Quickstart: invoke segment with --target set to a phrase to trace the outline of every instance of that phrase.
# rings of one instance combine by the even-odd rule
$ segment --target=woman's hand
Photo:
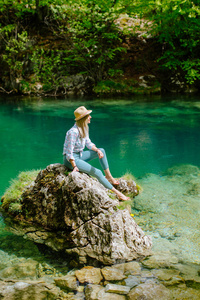
[[[98,148],[97,153],[99,157],[99,159],[103,158],[104,156],[103,152],[99,149]]]
[[[75,166],[72,171],[73,172],[79,172],[79,170],[77,166]]]
[[[79,172],[78,166],[77,168],[75,161],[73,160],[75,159],[71,159],[69,160],[71,164],[73,169],[72,172]]]

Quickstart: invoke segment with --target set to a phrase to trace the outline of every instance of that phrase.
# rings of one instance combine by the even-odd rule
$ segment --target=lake
[[[43,99],[7,99],[7,103],[2,97],[0,103],[0,126],[1,144],[0,153],[1,157],[0,166],[1,172],[0,195],[3,194],[11,179],[16,177],[18,173],[25,170],[40,169],[51,163],[62,162],[62,150],[66,131],[74,124],[73,110],[82,104],[93,110],[90,128],[90,138],[97,146],[105,148],[113,175],[119,177],[128,171],[138,177],[148,173],[158,174],[167,168],[176,164],[192,164],[200,166],[200,103],[196,97],[171,97],[171,101],[166,97],[155,96],[153,97],[141,97],[128,100],[99,100],[83,102],[82,100],[65,100]]]
[[[66,131],[74,125],[74,111],[79,105],[84,105],[89,109],[93,110],[90,128],[90,137],[97,147],[102,147],[106,150],[110,168],[114,177],[119,177],[128,172],[134,175],[137,182],[141,185],[143,192],[133,200],[132,210],[136,221],[146,233],[152,236],[155,251],[161,252],[167,249],[181,261],[199,266],[200,262],[199,214],[200,210],[200,128],[200,98],[196,96],[141,96],[123,99],[119,98],[113,99],[91,99],[87,100],[77,99],[24,98],[0,97],[0,134],[1,138],[0,161],[1,178],[0,183],[0,195],[3,195],[11,179],[16,177],[22,171],[44,168],[51,163],[62,163],[62,150]],[[4,232],[4,225],[2,217],[0,223],[0,247],[4,254],[10,249],[13,256],[17,253],[25,257],[28,255],[33,258],[37,254],[42,261],[44,257],[35,250],[33,251],[32,243],[28,244],[25,250],[20,249],[21,238],[18,238],[18,246],[12,245],[13,237]],[[98,162],[94,161],[93,165],[98,166]]]

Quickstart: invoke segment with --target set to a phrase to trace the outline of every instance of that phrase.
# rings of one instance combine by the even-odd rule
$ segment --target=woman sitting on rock
[[[106,155],[104,149],[98,148],[93,144],[89,138],[89,130],[88,125],[91,120],[90,112],[91,114],[92,110],[88,110],[83,106],[77,108],[74,112],[76,124],[66,133],[63,152],[64,158],[64,165],[75,172],[81,171],[90,175],[97,178],[105,187],[111,190],[118,196],[119,200],[123,200],[125,201],[129,199],[129,197],[127,197],[112,186],[120,183],[115,179],[113,178],[110,172]],[[102,168],[103,168],[105,175],[103,175],[102,171],[90,165],[88,161],[98,157]],[[84,151],[85,146],[90,150]]]

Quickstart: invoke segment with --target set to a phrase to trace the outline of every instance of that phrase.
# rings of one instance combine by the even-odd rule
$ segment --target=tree
[[[120,32],[114,22],[116,15],[112,6],[114,1],[111,1],[110,5],[104,6],[104,1],[91,0],[93,1],[83,1],[80,3],[74,5],[69,16],[68,29],[71,39],[71,45],[73,53],[73,59],[81,66],[85,73],[93,78],[95,82],[101,81],[108,73],[110,68],[113,68],[116,56],[125,49],[120,45],[121,43]]]
[[[193,84],[196,80],[200,80],[200,42],[199,38],[200,34],[200,15],[199,0],[194,1],[186,0],[158,0],[156,1],[149,1],[151,9],[148,14],[148,17],[152,19],[154,24],[152,32],[152,35],[156,37],[163,47],[163,52],[159,60],[161,66],[164,70],[168,70],[170,75],[174,72],[179,74],[181,78],[189,84]]]

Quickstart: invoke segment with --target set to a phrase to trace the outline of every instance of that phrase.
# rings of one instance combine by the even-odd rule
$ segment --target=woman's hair
[[[89,128],[87,122],[88,115],[84,117],[77,121],[76,122],[76,126],[77,124],[80,134],[81,138],[85,138],[85,137],[89,136]]]

